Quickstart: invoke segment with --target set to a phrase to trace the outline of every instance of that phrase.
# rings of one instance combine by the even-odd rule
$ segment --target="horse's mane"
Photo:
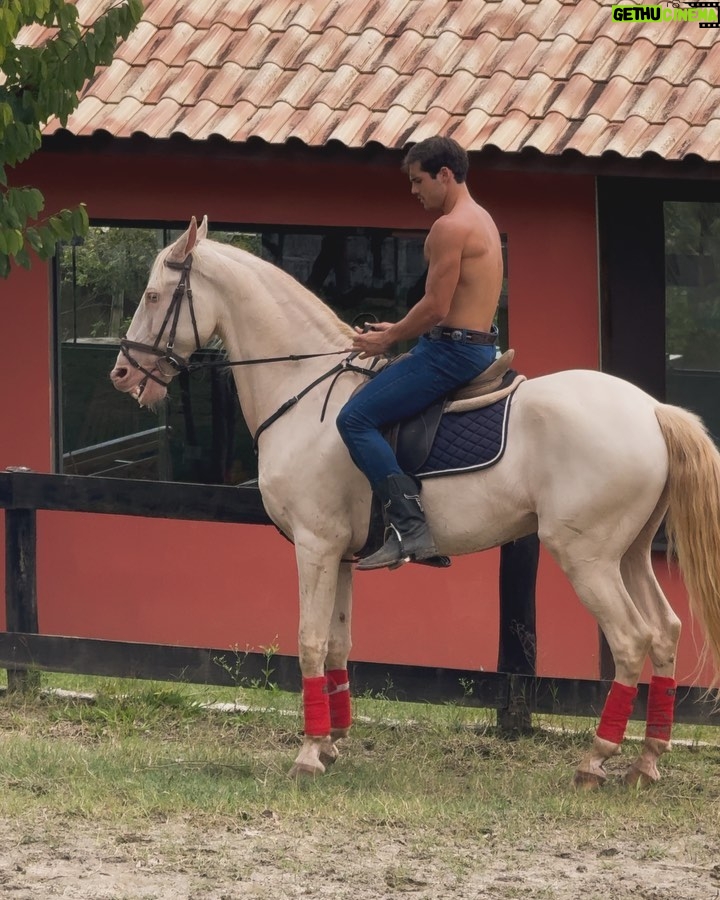
[[[353,333],[351,327],[341,320],[330,307],[295,278],[276,265],[254,254],[234,245],[205,238],[198,242],[194,251],[200,264],[206,256],[218,255],[230,263],[239,264],[245,271],[249,270],[253,275],[273,296],[276,302],[281,305],[291,304],[295,310],[300,302],[310,313],[315,324],[331,332],[336,331],[345,336],[351,337]]]

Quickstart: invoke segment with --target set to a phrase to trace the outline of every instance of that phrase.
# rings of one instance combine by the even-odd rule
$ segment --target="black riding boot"
[[[357,569],[366,570],[386,567],[395,568],[407,561],[417,561],[436,556],[438,552],[426,521],[424,512],[420,499],[420,482],[408,474],[388,476],[376,489],[382,503],[385,526],[385,542],[381,548],[371,555],[359,561]]]

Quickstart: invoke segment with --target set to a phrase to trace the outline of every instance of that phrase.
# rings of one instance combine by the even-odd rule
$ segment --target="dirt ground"
[[[238,898],[332,898],[336,900],[374,900],[405,896],[427,900],[444,897],[474,900],[707,900],[720,899],[720,836],[699,833],[674,842],[649,833],[640,835],[631,843],[617,844],[599,839],[595,845],[574,845],[572,835],[549,834],[542,845],[500,846],[489,832],[484,843],[469,843],[460,835],[448,834],[440,845],[436,836],[384,826],[359,830],[349,823],[343,835],[319,822],[283,822],[269,809],[259,821],[220,823],[211,829],[182,821],[159,822],[134,831],[114,830],[83,820],[35,822],[26,826],[10,820],[0,820],[0,897],[15,900],[42,900],[61,897],[76,900],[234,900]]]

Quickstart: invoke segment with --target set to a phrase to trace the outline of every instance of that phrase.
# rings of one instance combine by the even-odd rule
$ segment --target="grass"
[[[587,829],[591,820],[593,841],[647,828],[703,829],[716,834],[720,825],[720,734],[711,727],[676,726],[676,738],[689,741],[662,759],[663,781],[654,790],[637,793],[621,787],[620,777],[635,749],[629,741],[621,758],[609,762],[610,783],[598,794],[576,794],[568,788],[575,764],[591,739],[595,721],[537,716],[535,733],[510,742],[495,735],[495,712],[462,707],[405,704],[367,697],[354,700],[356,723],[339,761],[319,780],[295,782],[286,776],[300,743],[300,697],[276,690],[215,688],[96,678],[42,675],[43,687],[93,693],[93,702],[55,693],[30,696],[8,694],[0,699],[0,817],[48,816],[131,823],[182,816],[202,822],[251,822],[274,816],[301,822],[321,815],[327,823],[352,821],[370,829],[414,829],[418,834],[458,830],[482,843],[509,837],[535,845],[549,828]],[[243,710],[221,711],[207,704],[239,701]],[[642,725],[633,722],[631,731],[642,733]]]

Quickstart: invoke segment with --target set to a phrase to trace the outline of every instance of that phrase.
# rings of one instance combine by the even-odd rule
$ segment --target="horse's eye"
[[[149,303],[157,303],[158,299],[158,293],[151,291],[147,291],[145,295],[146,301]]]

